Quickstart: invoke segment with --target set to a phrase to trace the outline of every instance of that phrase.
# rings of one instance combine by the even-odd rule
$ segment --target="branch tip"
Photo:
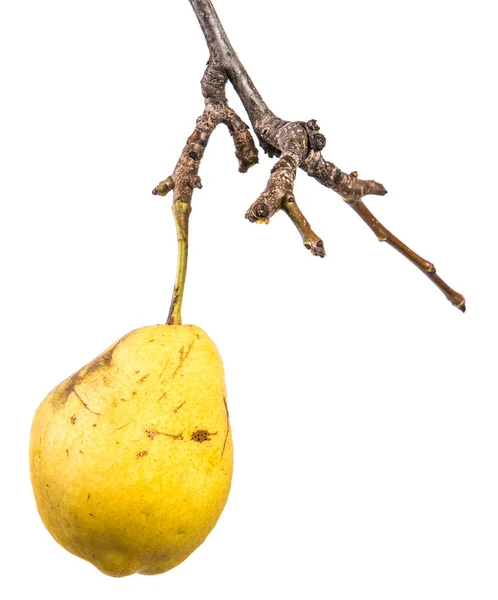
[[[311,255],[317,256],[321,258],[324,258],[326,254],[324,245],[323,240],[319,239],[312,243],[305,243],[304,246],[313,254]]]
[[[464,296],[451,288],[437,273],[434,264],[421,257],[398,238],[381,223],[376,218],[365,205],[361,199],[357,199],[353,202],[349,202],[349,206],[354,210],[373,232],[380,241],[384,241],[396,250],[411,262],[435,284],[438,288],[453,305],[464,313],[466,309]]]

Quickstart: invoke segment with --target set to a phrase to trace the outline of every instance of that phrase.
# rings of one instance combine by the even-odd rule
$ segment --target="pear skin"
[[[58,543],[70,552],[92,563],[105,574],[117,577],[138,573],[151,575],[165,572],[182,562],[204,541],[221,515],[229,494],[233,465],[233,450],[222,360],[214,343],[200,328],[190,325],[159,325],[140,328],[126,335],[94,360],[57,386],[39,406],[32,425],[30,447],[31,479],[38,510],[45,526]]]

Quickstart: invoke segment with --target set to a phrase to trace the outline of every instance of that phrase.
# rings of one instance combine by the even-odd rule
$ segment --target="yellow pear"
[[[39,513],[49,532],[68,551],[92,563],[105,574],[118,577],[138,573],[151,575],[167,571],[186,559],[205,539],[216,523],[227,501],[232,477],[233,452],[222,361],[214,343],[199,327],[188,325],[158,325],[140,328],[123,337],[106,351],[55,388],[39,406],[32,425],[30,448],[31,479]]]

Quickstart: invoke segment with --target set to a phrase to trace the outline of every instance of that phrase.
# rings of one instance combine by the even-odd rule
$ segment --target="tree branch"
[[[257,152],[246,125],[227,105],[224,92],[227,79],[231,82],[247,113],[260,145],[269,156],[279,158],[271,171],[266,188],[245,214],[250,222],[268,223],[272,216],[281,209],[287,214],[300,233],[304,244],[315,256],[326,256],[323,241],[316,235],[295,201],[294,184],[298,167],[343,198],[376,234],[379,240],[385,241],[418,267],[441,290],[451,303],[465,312],[465,298],[449,286],[437,275],[433,264],[423,259],[377,221],[361,199],[367,195],[384,196],[387,192],[383,185],[373,180],[361,180],[356,172],[346,173],[324,158],[321,152],[327,143],[315,119],[300,121],[285,121],[276,116],[267,106],[234,50],[210,0],[189,0],[196,15],[206,40],[210,56],[208,67],[202,81],[203,93],[206,99],[206,108],[185,148],[173,174],[154,189],[157,194],[175,188],[174,203],[187,202],[190,207],[191,196],[199,165],[186,148],[192,144],[204,147],[200,142],[204,134],[206,144],[212,130],[208,124],[225,123],[233,137],[239,162],[239,170],[243,172],[257,161]],[[181,193],[175,191],[179,185]],[[195,163],[188,163],[189,157]]]
[[[226,125],[233,138],[240,172],[245,172],[258,161],[258,152],[247,125],[228,105],[225,94],[226,74],[214,58],[208,62],[201,84],[202,90],[205,100],[205,108],[201,116],[197,119],[194,131],[188,139],[172,174],[158,184],[151,192],[155,195],[165,196],[173,190],[173,214],[177,231],[178,249],[177,271],[167,323],[177,325],[181,324],[181,308],[185,286],[188,255],[188,234],[192,195],[195,188],[203,188],[198,173],[201,161],[212,132],[221,123]]]

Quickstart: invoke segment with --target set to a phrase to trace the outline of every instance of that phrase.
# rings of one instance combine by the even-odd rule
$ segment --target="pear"
[[[56,387],[39,406],[32,425],[30,445],[31,479],[38,510],[45,526],[58,543],[70,552],[92,563],[105,574],[120,577],[136,573],[151,575],[165,572],[185,560],[205,539],[217,522],[227,501],[232,477],[233,451],[222,360],[212,340],[196,325],[158,325],[144,327],[127,334],[102,354]]]

